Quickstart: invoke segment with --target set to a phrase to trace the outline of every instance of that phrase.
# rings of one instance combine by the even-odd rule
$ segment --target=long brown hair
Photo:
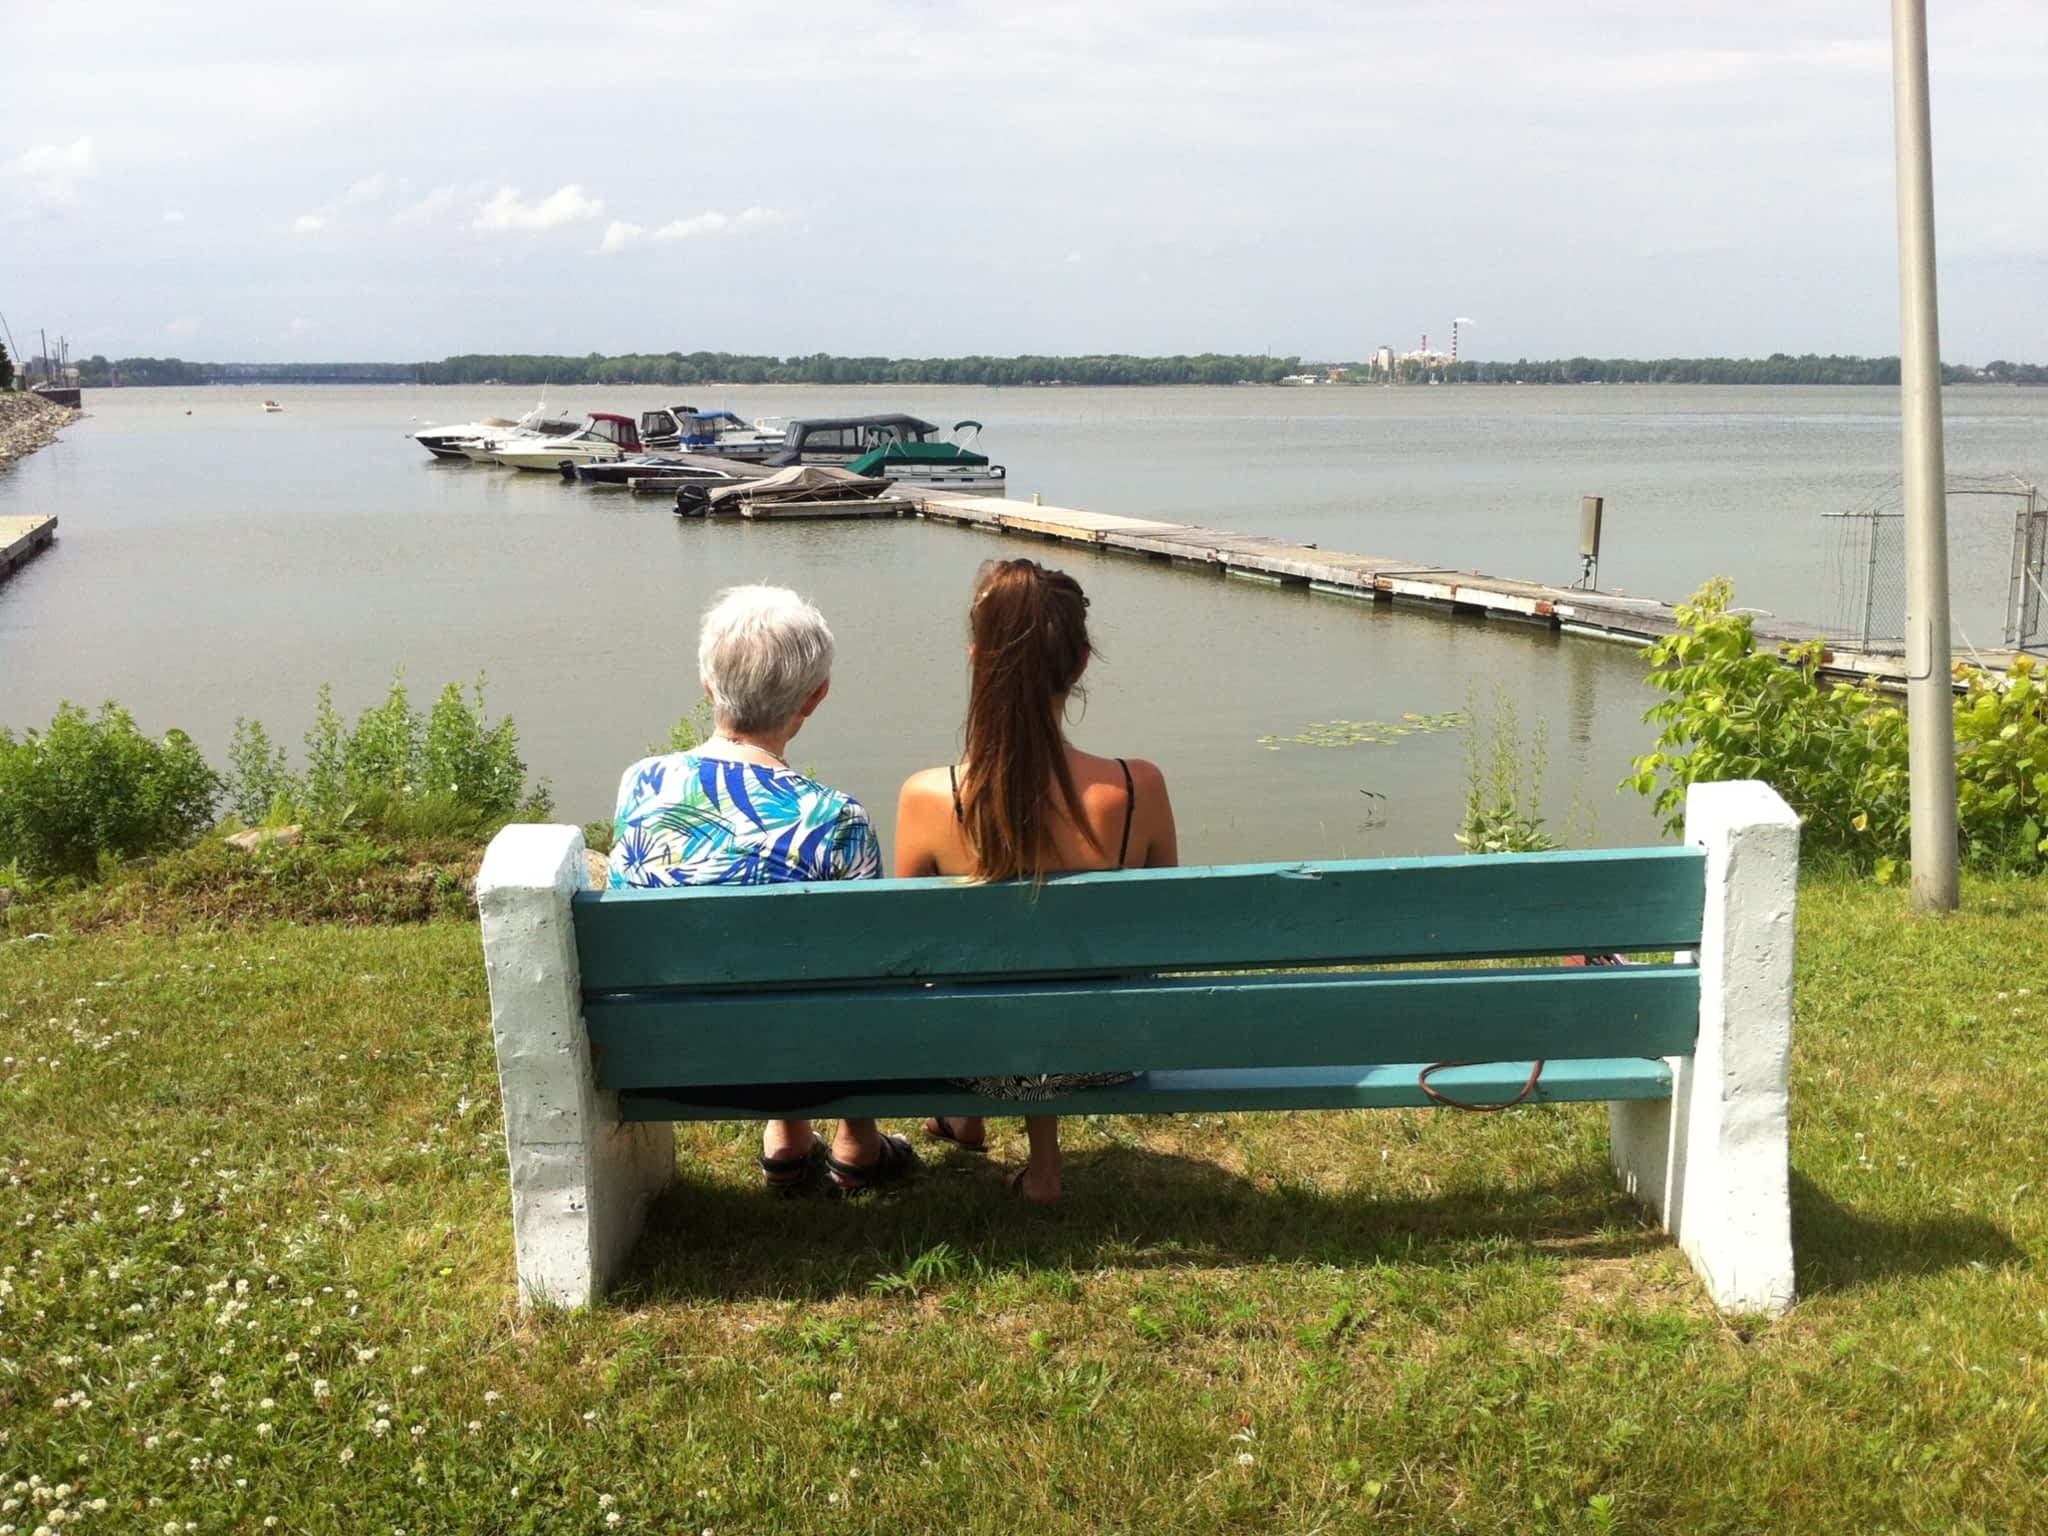
[[[1061,703],[1092,653],[1086,625],[1087,600],[1074,578],[1026,559],[987,562],[979,569],[969,623],[973,649],[960,795],[962,828],[981,880],[1044,876],[1053,854],[1054,788],[1069,817],[1092,848],[1102,851],[1087,821],[1068,763],[1060,718]]]

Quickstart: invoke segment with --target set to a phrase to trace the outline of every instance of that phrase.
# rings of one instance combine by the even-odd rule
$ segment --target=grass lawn
[[[1970,883],[1960,918],[1917,919],[1899,892],[1823,878],[1804,886],[1792,1157],[1800,1305],[1782,1321],[1723,1319],[1607,1175],[1604,1110],[1580,1105],[1475,1117],[1432,1111],[1069,1122],[1068,1204],[1042,1213],[1004,1195],[1000,1172],[1021,1157],[1021,1127],[1001,1122],[996,1160],[936,1155],[912,1189],[871,1202],[776,1201],[758,1188],[752,1126],[681,1127],[681,1171],[613,1304],[585,1315],[518,1315],[484,977],[473,924],[242,927],[229,933],[147,931],[137,922],[0,950],[0,1531],[418,1532],[2033,1531],[2048,1529],[2048,964],[2048,883]]]

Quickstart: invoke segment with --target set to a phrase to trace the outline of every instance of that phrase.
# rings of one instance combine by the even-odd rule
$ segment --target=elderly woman
[[[620,783],[609,878],[611,888],[791,882],[880,877],[880,849],[867,815],[857,800],[793,770],[785,759],[789,743],[829,693],[834,638],[818,610],[786,588],[744,585],[719,593],[700,622],[699,677],[712,705],[716,734],[690,750],[647,758],[627,769]],[[901,1176],[915,1167],[915,1156],[904,1137],[879,1135],[873,1120],[842,1120],[827,1154],[808,1120],[773,1120],[766,1125],[760,1165],[770,1187],[789,1193],[801,1188],[821,1154],[835,1188],[848,1193]]]

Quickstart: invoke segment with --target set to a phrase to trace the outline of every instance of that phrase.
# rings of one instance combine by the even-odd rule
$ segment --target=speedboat
[[[676,491],[676,516],[686,518],[719,517],[897,515],[906,504],[887,497],[888,482],[880,477],[858,475],[843,467],[823,465],[792,465],[764,476],[724,485],[689,484]]]
[[[587,462],[561,465],[564,478],[595,486],[625,489],[675,489],[681,484],[700,481],[721,483],[739,478],[758,478],[770,472],[763,465],[719,456],[692,454],[644,454],[603,462]],[[658,487],[644,486],[638,482],[652,480],[666,482]]]
[[[548,418],[543,400],[517,420],[487,416],[468,423],[426,428],[409,435],[435,457],[450,460],[468,460],[474,456],[464,451],[464,444],[523,436],[549,437],[566,435],[578,429],[575,421]]]
[[[566,436],[529,440],[511,440],[500,445],[489,455],[491,462],[520,470],[557,472],[564,463],[575,464],[616,460],[640,452],[641,445],[634,419],[614,413],[592,412],[583,428]]]
[[[852,460],[846,467],[858,475],[883,478],[892,483],[999,496],[1006,495],[1006,467],[991,463],[987,456],[967,446],[981,431],[981,422],[965,419],[953,427],[954,440],[890,441]]]
[[[784,446],[784,432],[779,425],[760,420],[750,424],[731,411],[703,411],[685,404],[642,413],[638,427],[643,445],[651,451],[668,450],[709,454],[735,459],[764,460]]]
[[[267,399],[262,402],[262,408],[265,413],[280,413],[284,410],[283,406],[274,400]]]

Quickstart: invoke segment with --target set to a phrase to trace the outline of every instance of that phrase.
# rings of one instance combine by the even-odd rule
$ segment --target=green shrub
[[[1813,853],[1841,855],[1887,879],[1899,870],[1911,845],[1907,719],[1902,707],[1865,685],[1820,680],[1821,646],[1815,642],[1760,653],[1749,616],[1727,612],[1732,586],[1719,577],[1677,608],[1678,632],[1648,648],[1651,683],[1666,694],[1644,717],[1660,727],[1657,750],[1636,759],[1626,786],[1650,795],[1674,832],[1682,824],[1684,791],[1691,783],[1755,778],[1771,784],[1802,817],[1802,845]],[[2043,796],[2048,796],[2048,723],[2036,663],[2022,656],[2004,678],[1972,668],[1958,668],[1968,687],[1956,710],[1958,815],[1963,853],[1981,867],[2034,870],[2048,860]]]
[[[109,701],[94,719],[68,702],[60,705],[47,732],[28,731],[20,738],[0,727],[0,863],[12,862],[29,878],[95,874],[103,861],[157,854],[182,845],[210,823],[222,784],[185,733],[174,729],[158,740],[142,733],[128,712]]]
[[[649,743],[647,751],[651,754],[669,754],[689,751],[714,733],[714,725],[709,698],[701,698],[689,712],[677,720],[663,740]]]
[[[1544,821],[1539,812],[1547,763],[1547,724],[1539,718],[1526,753],[1517,712],[1507,689],[1496,683],[1487,733],[1482,741],[1477,701],[1468,693],[1466,715],[1470,723],[1466,743],[1467,794],[1464,817],[1455,840],[1470,853],[1546,852],[1562,846],[1558,839],[1543,830]]]
[[[305,796],[304,786],[288,769],[285,750],[271,741],[260,721],[237,718],[231,739],[226,787],[229,810],[236,818],[252,826],[272,821],[282,824],[292,819]]]
[[[2037,870],[2048,863],[2048,690],[2043,689],[2035,659],[2021,655],[2002,679],[1978,669],[1969,669],[1966,695],[1956,705],[1959,834],[1965,856],[1982,866]]]
[[[484,832],[513,818],[547,816],[553,805],[545,781],[529,788],[514,721],[507,715],[492,723],[485,712],[485,680],[479,676],[469,697],[458,684],[448,683],[424,721],[412,706],[401,673],[382,702],[365,708],[351,727],[338,712],[326,684],[319,691],[314,723],[305,736],[307,771],[303,781],[286,778],[279,787],[295,799],[306,816],[322,826],[355,822],[383,826],[397,835]]]

